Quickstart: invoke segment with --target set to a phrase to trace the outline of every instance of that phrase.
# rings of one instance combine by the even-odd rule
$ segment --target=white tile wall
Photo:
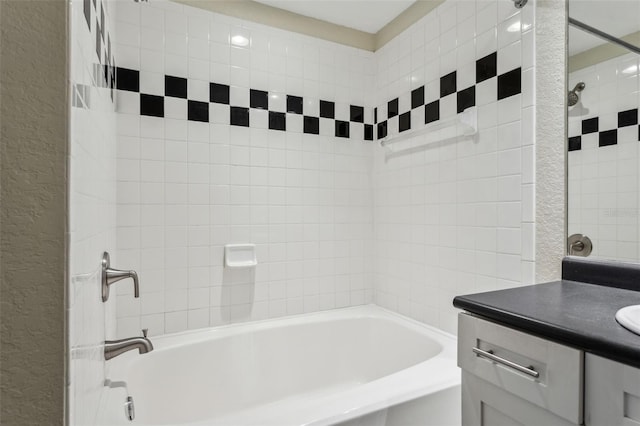
[[[90,31],[83,11],[84,1],[73,1],[70,8],[71,48],[70,85],[75,102],[71,112],[69,202],[70,215],[69,222],[69,313],[69,356],[68,411],[70,424],[87,425],[95,424],[99,402],[102,397],[105,367],[102,342],[115,336],[115,297],[105,304],[101,301],[99,268],[103,251],[111,251],[113,261],[117,263],[116,248],[116,121],[115,104],[111,98],[111,91],[105,87],[102,77],[94,78],[94,64],[99,63],[96,47],[96,9],[91,5]],[[105,34],[109,34],[113,44],[114,40],[112,17],[116,3],[108,0],[97,1],[97,9],[105,12]],[[82,100],[78,96],[77,91],[81,92]]]
[[[127,336],[146,326],[153,335],[247,320],[266,318],[367,303],[372,300],[372,236],[371,141],[333,138],[333,123],[319,135],[302,134],[302,117],[288,113],[286,132],[268,130],[258,117],[263,111],[251,109],[252,128],[229,126],[228,113],[218,114],[219,105],[210,103],[212,123],[186,121],[186,101],[167,97],[164,119],[139,115],[138,95],[118,90],[118,187],[117,191],[118,255],[121,267],[136,269],[140,274],[141,298],[133,300],[130,287],[118,288],[118,335]],[[350,104],[363,105],[370,99],[375,69],[372,53],[164,1],[151,1],[147,3],[119,3],[117,19],[118,37],[119,67],[141,69],[141,87],[147,93],[164,95],[164,87],[159,78],[165,74],[189,78],[188,98],[209,101],[208,82],[230,84],[232,105],[249,107],[249,88],[269,91],[272,100],[283,99],[285,94],[305,96],[305,114],[316,113],[318,99],[335,101],[338,117]],[[259,264],[254,271],[229,271],[222,267],[224,243],[256,243]],[[243,36],[251,42],[246,46],[234,46],[235,36]]]
[[[189,98],[206,100],[206,82],[229,83],[234,104],[248,104],[248,88],[269,91],[273,105],[286,94],[302,95],[312,109],[318,99],[336,101],[336,118],[348,118],[348,104],[363,105],[368,118],[377,104],[379,117],[386,115],[386,102],[398,96],[402,113],[410,103],[409,91],[424,85],[426,102],[439,99],[439,77],[457,70],[460,89],[475,83],[475,60],[497,51],[498,74],[522,67],[522,93],[497,102],[486,95],[497,92],[496,78],[476,85],[479,132],[474,139],[432,146],[421,151],[389,158],[378,144],[333,138],[332,122],[320,120],[320,136],[303,134],[300,117],[287,114],[287,132],[269,131],[259,124],[250,128],[231,126],[216,104],[210,104],[211,123],[186,121],[185,100],[166,99],[165,118],[140,116],[138,96],[118,90],[117,255],[120,267],[137,269],[141,278],[141,299],[133,299],[127,286],[118,288],[118,335],[127,336],[146,326],[152,335],[227,323],[373,302],[455,333],[455,311],[450,304],[454,295],[533,283],[535,266],[534,61],[534,4],[517,11],[510,0],[450,0],[412,26],[375,54],[164,1],[120,2],[117,12],[119,66],[141,70],[141,86],[151,94],[163,95],[162,74],[189,78]],[[257,243],[259,264],[255,271],[229,271],[221,267],[224,243]],[[231,42],[236,35],[251,40],[247,46],[236,46]],[[443,101],[444,112],[456,105]]]
[[[634,261],[640,260],[640,222],[638,193],[640,176],[637,165],[640,160],[638,147],[639,129],[637,125],[617,129],[617,145],[599,147],[598,132],[582,135],[581,150],[570,151],[568,155],[568,222],[569,234],[580,233],[588,236],[593,242],[592,257],[607,259]],[[581,135],[582,120],[598,117],[600,132],[618,128],[618,112],[640,108],[640,80],[638,68],[640,64],[637,56],[631,53],[574,72],[569,75],[569,89],[581,81],[587,85],[580,95],[581,102],[569,110],[569,137]]]
[[[518,11],[510,0],[471,1],[467,0],[449,0],[405,31],[376,53],[377,68],[375,93],[379,121],[386,116],[386,102],[400,95],[400,113],[410,109],[403,106],[403,96],[424,84],[426,103],[439,98],[439,77],[457,70],[459,90],[475,84],[475,61],[497,50],[497,73],[502,74],[522,66],[522,93],[497,101],[495,78],[478,84],[476,88],[479,133],[474,137],[446,143],[429,145],[409,154],[391,155],[378,145],[374,149],[374,223],[375,229],[374,302],[450,332],[456,333],[456,312],[451,302],[456,295],[533,283],[535,266],[534,155],[533,42],[534,4]],[[449,109],[441,98],[441,116]]]

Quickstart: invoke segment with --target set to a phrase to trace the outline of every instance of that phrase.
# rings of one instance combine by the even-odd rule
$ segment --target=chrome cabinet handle
[[[137,273],[133,270],[127,271],[114,269],[110,267],[110,257],[108,253],[104,251],[102,261],[102,271],[101,275],[102,295],[102,301],[105,302],[109,299],[109,286],[123,279],[130,278],[133,280],[134,288],[134,297],[139,298],[139,282]]]
[[[513,362],[498,356],[494,354],[492,350],[485,351],[480,349],[476,347],[472,347],[472,351],[479,356],[484,357],[493,361],[511,368],[535,378],[539,378],[539,372],[535,371],[534,366],[525,367]]]

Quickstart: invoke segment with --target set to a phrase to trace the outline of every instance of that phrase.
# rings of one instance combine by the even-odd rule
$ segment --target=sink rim
[[[615,317],[616,321],[622,326],[628,330],[640,336],[640,305],[631,305],[620,309],[616,312]]]

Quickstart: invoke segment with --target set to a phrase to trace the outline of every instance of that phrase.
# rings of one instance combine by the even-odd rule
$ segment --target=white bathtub
[[[114,381],[127,381],[128,388],[108,389],[98,417],[101,424],[178,425],[325,425],[346,422],[350,425],[395,424],[460,425],[460,375],[456,363],[456,337],[372,305],[213,328],[153,338],[154,351],[141,356],[134,350],[108,362],[108,377]],[[122,406],[128,393],[134,398],[136,417],[133,422],[126,421]]]

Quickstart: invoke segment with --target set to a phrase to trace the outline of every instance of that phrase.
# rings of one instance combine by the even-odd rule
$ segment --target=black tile
[[[121,68],[117,67],[116,70],[116,85],[117,89],[131,91],[135,92],[139,92],[139,71],[125,68]]]
[[[188,103],[188,120],[192,121],[209,122],[209,103],[189,100]]]
[[[231,106],[230,109],[230,124],[236,126],[240,126],[249,127],[249,108],[239,107],[235,107]]]
[[[457,93],[457,113],[461,113],[467,108],[475,106],[475,87],[474,85]]]
[[[303,112],[303,101],[302,97],[287,95],[287,112],[292,113],[298,114],[302,114]]]
[[[388,119],[389,119],[398,115],[398,109],[399,109],[398,105],[399,101],[397,97],[396,99],[393,100],[388,102],[388,106],[387,110],[388,114],[387,115]]]
[[[356,106],[352,105],[350,107],[350,121],[354,122],[363,123],[364,121],[364,108],[360,106]]]
[[[385,119],[385,121],[378,123],[377,124],[377,138],[380,139],[381,139],[387,136],[387,122]]]
[[[219,84],[215,83],[210,83],[210,102],[223,104],[230,105],[230,89],[228,85]]]
[[[165,75],[165,96],[169,96],[173,97],[187,99],[187,79],[173,76]]]
[[[640,141],[640,124],[638,127],[638,141]]]
[[[349,130],[350,130],[349,126],[349,122],[345,121],[336,120],[335,123],[335,135],[336,137],[349,138]]]
[[[420,106],[424,105],[425,100],[424,95],[424,86],[421,87],[417,89],[414,89],[411,93],[411,107],[412,109],[420,107]]]
[[[501,100],[517,94],[521,93],[521,67],[513,70],[499,76],[498,79],[498,100]]]
[[[258,90],[250,89],[250,107],[260,109],[268,109],[268,92]]]
[[[425,106],[425,124],[426,124],[439,120],[440,116],[439,105],[439,100],[430,103]]]
[[[318,135],[319,133],[319,118],[317,117],[304,116],[303,125],[303,132],[309,134],[314,134]]]
[[[378,120],[378,111],[377,107],[375,108],[374,109],[374,124],[377,124]]]
[[[618,127],[623,127],[630,126],[638,124],[638,110],[637,108],[618,113]]]
[[[328,101],[320,100],[320,117],[325,118],[334,119],[335,117],[335,103],[333,102]]]
[[[140,114],[142,115],[160,117],[164,117],[164,96],[159,96],[144,94],[140,94]]]
[[[91,30],[91,25],[90,21],[91,13],[91,4],[90,0],[84,0],[83,4],[83,8],[84,14],[89,30],[90,32]]]
[[[615,145],[617,144],[617,129],[613,129],[613,130],[604,131],[599,133],[599,146],[602,147],[606,146]]]
[[[269,111],[269,129],[274,130],[286,131],[286,114],[281,112]]]
[[[456,82],[457,80],[457,75],[456,71],[451,73],[444,76],[440,78],[440,96],[441,98],[456,92],[457,90]]]
[[[476,84],[494,77],[497,75],[497,53],[495,52],[476,61]]]
[[[98,58],[99,62],[100,61],[102,57],[101,52],[102,40],[100,34],[101,36],[101,31],[99,23],[97,19],[96,20],[96,51]]]
[[[365,124],[364,129],[364,137],[366,141],[372,141],[373,139],[373,130],[374,126],[370,124]]]
[[[568,140],[568,151],[572,151],[581,150],[581,136],[577,136],[575,137],[570,137]]]
[[[402,132],[411,129],[411,112],[407,112],[402,114],[399,116],[399,131]]]
[[[582,120],[582,127],[581,134],[587,134],[594,133],[599,131],[599,119],[598,117],[594,117],[594,118]]]

